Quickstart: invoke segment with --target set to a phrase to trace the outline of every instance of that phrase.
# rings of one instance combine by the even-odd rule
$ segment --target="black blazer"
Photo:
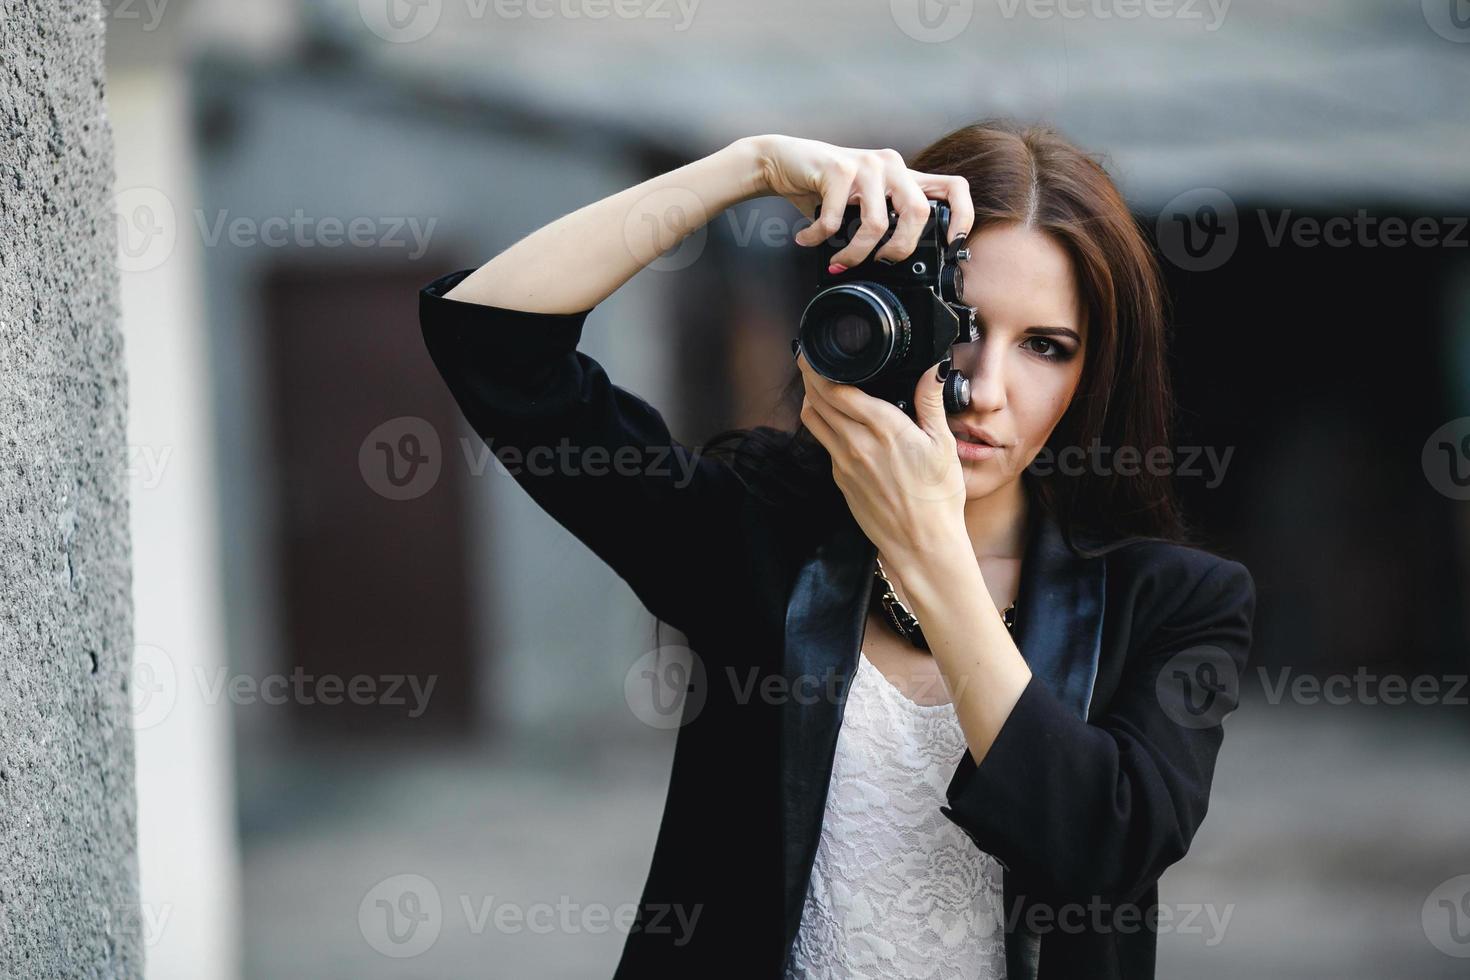
[[[762,502],[731,465],[677,444],[656,409],[611,382],[599,364],[576,349],[588,311],[562,315],[516,311],[443,299],[469,270],[439,278],[420,291],[420,324],[429,353],[468,421],[538,504],[615,570],[655,615],[683,632],[697,656],[673,759],[671,780],[648,877],[613,980],[685,976],[780,977],[799,924],[821,825],[843,706],[864,634],[874,549],[844,507],[828,507],[827,519]],[[1204,817],[1225,715],[1235,706],[1251,640],[1255,587],[1245,566],[1198,549],[1154,539],[1066,542],[1054,518],[1033,507],[1017,599],[1015,639],[1033,674],[981,766],[967,752],[952,777],[942,813],[1004,867],[1006,957],[1010,979],[1153,977],[1158,876],[1184,855]]]

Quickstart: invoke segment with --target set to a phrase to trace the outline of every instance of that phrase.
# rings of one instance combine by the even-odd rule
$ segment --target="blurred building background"
[[[1208,903],[1225,925],[1172,929],[1160,939],[1160,976],[1456,977],[1470,951],[1470,903],[1457,910],[1470,866],[1466,588],[1470,539],[1461,466],[1470,465],[1470,13],[1459,0],[1398,3],[1225,0],[1131,6],[1124,0],[846,3],[713,0],[608,5],[589,0],[108,0],[109,101],[117,142],[123,316],[130,376],[137,656],[156,695],[136,706],[141,874],[151,978],[580,977],[610,975],[624,937],[612,928],[499,928],[495,908],[635,903],[653,846],[675,735],[630,704],[624,679],[660,640],[628,588],[523,496],[464,425],[421,347],[415,291],[439,274],[476,265],[553,218],[752,133],[777,132],[911,153],[951,128],[994,114],[1046,121],[1100,153],[1158,242],[1174,295],[1182,447],[1208,448],[1179,488],[1212,546],[1250,566],[1259,591],[1255,660],[1221,757],[1211,812],[1189,857],[1162,879],[1165,904]],[[590,317],[583,347],[694,443],[727,426],[788,419],[777,398],[791,371],[787,343],[807,290],[789,234],[798,213],[773,197],[736,208],[630,282]],[[1437,693],[1404,706],[1380,703],[1386,678],[1429,679]],[[379,902],[432,923],[411,943],[385,934]]]

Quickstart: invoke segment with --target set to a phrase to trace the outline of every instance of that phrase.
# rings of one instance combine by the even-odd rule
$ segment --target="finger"
[[[814,403],[827,404],[830,391],[839,385],[818,373],[811,365],[803,351],[797,356],[797,365],[802,375],[805,397]]]
[[[821,244],[834,235],[840,228],[857,170],[856,165],[843,160],[833,164],[824,172],[822,180],[820,216],[809,226],[800,230],[794,239],[799,245],[810,246]]]
[[[809,399],[804,401],[800,414],[801,421],[812,433],[834,459],[840,450],[840,439],[817,409],[815,403]]]
[[[953,439],[953,434],[949,428],[943,401],[943,384],[938,378],[937,365],[927,370],[919,379],[914,390],[914,403],[916,407],[916,420],[924,431],[937,440]]]
[[[889,426],[908,423],[908,418],[894,405],[872,396],[852,385],[835,382],[820,375],[806,360],[803,351],[796,360],[802,372],[807,393],[824,406],[872,430],[879,431]]]
[[[928,197],[947,200],[950,207],[949,237],[951,241],[962,234],[968,234],[974,227],[975,214],[968,179],[957,175],[939,175],[913,171],[917,184]]]
[[[879,432],[910,424],[908,417],[894,404],[866,393],[854,385],[830,382],[817,393],[822,402],[871,430]]]
[[[890,227],[889,209],[885,196],[885,181],[882,171],[873,167],[864,167],[857,175],[855,183],[860,205],[862,220],[858,230],[850,242],[832,258],[832,262],[851,268],[863,263]]]
[[[823,397],[833,388],[839,386],[839,383],[832,381],[817,372],[806,357],[803,349],[797,356],[796,363],[803,376],[804,390],[809,393],[816,393],[818,397]]]
[[[889,185],[889,194],[899,215],[893,236],[874,256],[878,259],[888,259],[894,262],[904,260],[914,253],[930,213],[930,201],[907,170],[903,170]]]
[[[856,457],[872,459],[877,457],[879,444],[872,431],[867,426],[845,414],[826,401],[809,395],[807,401],[812,412],[816,414],[834,438],[835,444],[828,449],[845,461]]]

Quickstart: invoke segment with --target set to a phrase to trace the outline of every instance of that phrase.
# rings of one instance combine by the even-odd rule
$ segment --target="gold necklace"
[[[921,649],[928,650],[928,646],[916,617],[899,598],[884,571],[881,560],[875,557],[873,594],[883,611],[885,621],[902,637]],[[1006,629],[1013,632],[1016,602],[1012,601],[1000,614]]]

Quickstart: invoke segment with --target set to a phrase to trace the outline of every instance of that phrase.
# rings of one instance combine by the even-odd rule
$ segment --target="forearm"
[[[602,302],[650,262],[733,204],[769,193],[761,167],[762,136],[744,137],[714,153],[585,206],[534,231],[484,264],[445,295],[451,299],[525,311],[563,314],[585,311]]]
[[[1029,680],[982,764],[958,771],[947,790],[947,815],[969,834],[979,849],[1006,861],[1022,891],[1048,901],[1132,901],[1187,851],[1206,813],[1225,717],[1239,702],[1238,686],[1232,679],[1244,676],[1250,648],[1255,585],[1240,563],[1216,561],[1202,576],[1194,568],[1200,559],[1184,558],[1189,563],[1158,569],[1152,598],[1173,607],[1161,616],[1145,607],[1120,628],[1122,645],[1098,651],[1102,657],[1126,656],[1121,675],[1102,709],[1065,702],[1040,675]],[[1206,709],[1200,713],[1198,696],[1207,692]]]
[[[982,762],[1031,677],[1030,670],[1011,637],[991,597],[967,538],[956,534],[955,542],[900,561],[897,570],[905,593],[954,700],[957,716],[976,765]]]

